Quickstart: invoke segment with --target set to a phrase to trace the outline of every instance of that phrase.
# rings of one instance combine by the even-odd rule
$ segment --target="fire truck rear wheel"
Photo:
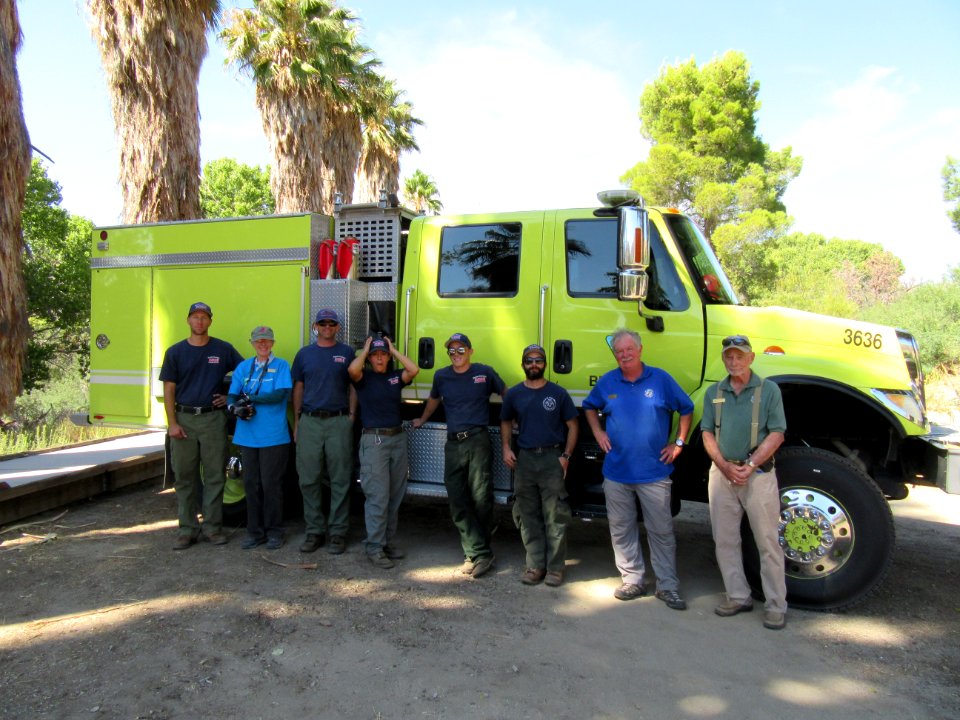
[[[793,607],[815,610],[835,610],[858,603],[875,591],[890,568],[895,541],[893,516],[881,490],[867,474],[854,463],[830,451],[807,447],[784,447],[777,454],[776,469],[781,496],[781,511],[778,532],[786,566],[788,604]],[[747,521],[743,518],[743,550],[745,567],[752,586],[760,595],[759,558]]]

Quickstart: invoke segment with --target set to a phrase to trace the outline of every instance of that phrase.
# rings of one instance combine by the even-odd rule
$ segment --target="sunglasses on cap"
[[[732,347],[750,347],[750,342],[748,338],[742,335],[736,335],[732,336],[729,336],[723,339],[722,346],[725,349]]]
[[[523,359],[523,365],[545,365],[545,358],[538,356],[534,356],[532,357],[527,357]]]
[[[447,348],[447,354],[451,356],[459,354],[459,355],[463,355],[467,352],[467,348],[462,346],[454,348]]]

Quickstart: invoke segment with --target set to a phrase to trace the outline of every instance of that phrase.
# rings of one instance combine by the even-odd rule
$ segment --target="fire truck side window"
[[[617,297],[617,222],[613,217],[604,219],[572,220],[566,223],[567,282],[569,295],[575,297]],[[689,308],[689,301],[669,254],[655,225],[651,223],[651,264],[648,270],[650,280],[647,299],[643,304],[653,310],[677,311]]]
[[[519,260],[521,229],[520,223],[444,227],[441,237],[438,295],[442,296],[461,295],[483,295],[512,296],[517,294],[519,278]]]

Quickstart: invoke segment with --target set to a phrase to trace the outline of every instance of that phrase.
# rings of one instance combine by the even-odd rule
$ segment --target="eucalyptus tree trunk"
[[[220,11],[219,0],[87,0],[92,17],[92,32],[99,47],[110,93],[120,156],[119,179],[123,202],[123,222],[136,223],[199,218],[200,214],[199,195],[200,161],[199,112],[197,87],[201,63],[207,52],[206,31],[217,23]]]
[[[20,86],[15,59],[21,40],[21,31],[14,0],[0,0],[0,368],[0,412],[10,412],[21,388],[29,331],[25,284],[22,271],[22,256],[24,249],[22,233],[22,212],[26,186],[30,170],[30,143],[23,116]]]

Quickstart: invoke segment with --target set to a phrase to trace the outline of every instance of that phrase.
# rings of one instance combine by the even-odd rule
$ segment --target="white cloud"
[[[380,37],[375,42],[390,62],[387,72],[401,78],[418,116],[427,124],[416,132],[421,151],[404,157],[403,166],[405,175],[418,168],[435,178],[447,213],[582,206],[595,204],[598,190],[619,186],[619,177],[645,154],[636,112],[640,88],[627,88],[618,76],[548,43],[533,19],[520,20],[515,13],[485,18],[481,27],[460,20],[431,35],[433,42],[424,45],[405,37],[402,45]]]
[[[870,67],[853,83],[834,92],[827,100],[826,109],[801,126],[789,142],[804,161],[803,173],[791,185],[784,199],[790,212],[796,219],[796,230],[879,243],[904,260],[909,278],[938,279],[949,266],[960,263],[960,242],[944,212],[940,174],[946,155],[960,146],[960,107],[924,114],[921,89],[905,81],[895,69]]]

